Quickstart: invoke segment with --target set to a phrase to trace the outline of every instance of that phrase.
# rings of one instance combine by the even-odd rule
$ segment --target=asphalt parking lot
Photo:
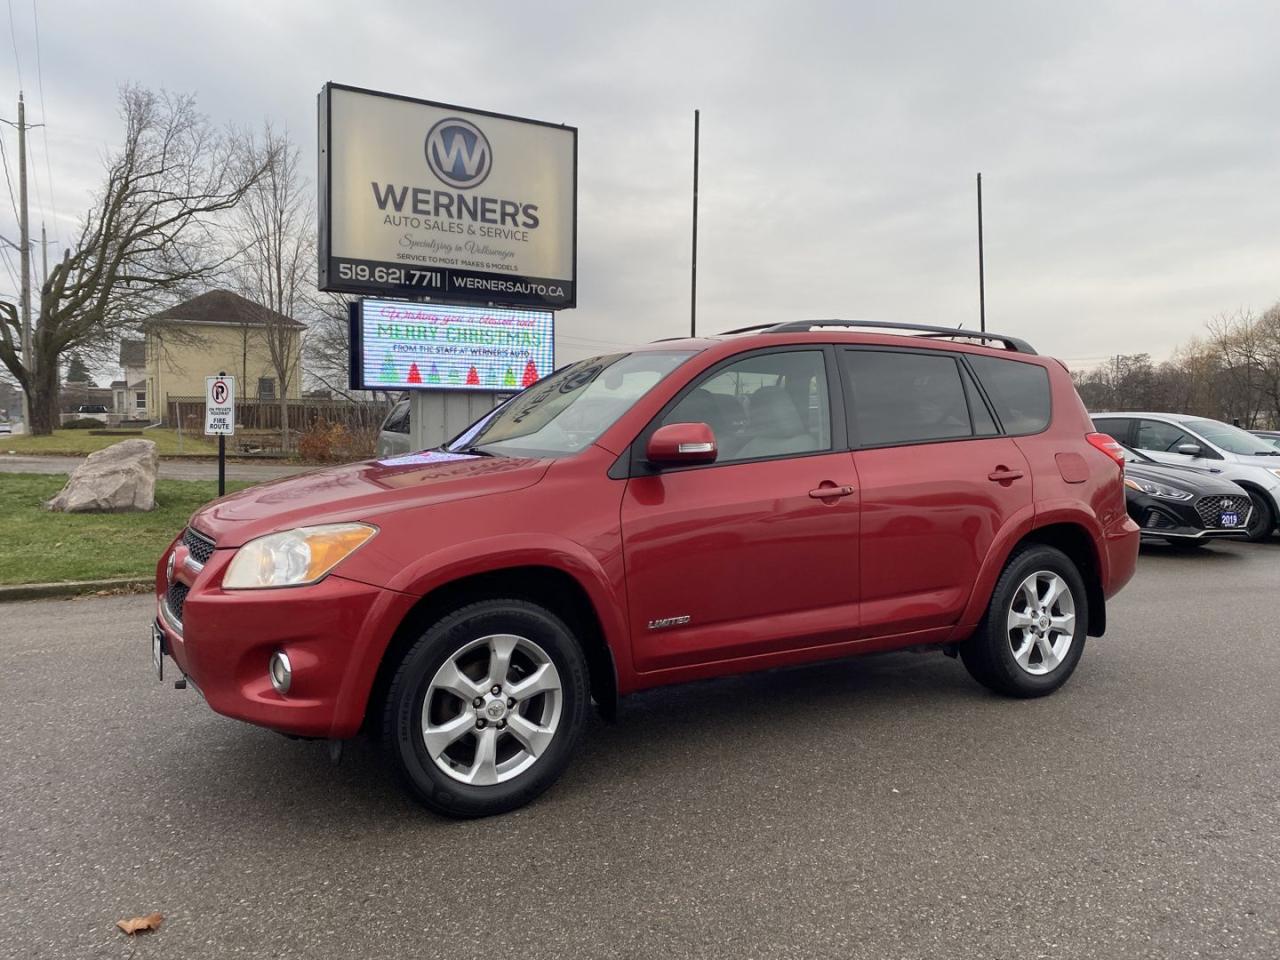
[[[1280,585],[1280,541],[1267,545],[1228,545],[1194,557],[1145,547],[1137,578],[1112,605],[1109,636],[1092,643],[1069,686],[1048,700],[1015,703],[984,693],[952,659],[910,653],[705,683],[646,694],[627,703],[617,724],[592,721],[581,757],[555,789],[529,808],[489,821],[458,823],[437,819],[404,799],[368,744],[356,744],[335,768],[320,744],[301,743],[212,715],[196,693],[156,684],[148,660],[149,597],[37,602],[0,606],[0,957],[612,958],[1274,958],[1280,955],[1280,653],[1274,608]],[[157,910],[167,917],[160,931],[129,942],[113,922]]]

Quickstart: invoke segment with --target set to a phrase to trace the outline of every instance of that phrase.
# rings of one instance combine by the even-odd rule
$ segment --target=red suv
[[[560,776],[582,731],[590,699],[609,715],[622,695],[663,684],[908,647],[932,646],[959,658],[980,684],[1013,697],[1044,696],[1068,680],[1089,637],[1105,630],[1105,603],[1134,572],[1140,532],[1126,513],[1120,450],[1094,430],[1064,366],[1011,337],[932,327],[821,320],[755,328],[714,338],[670,341],[570,364],[504,403],[442,449],[328,469],[248,489],[202,508],[158,562],[153,655],[161,669],[167,653],[217,712],[299,737],[342,739],[365,729],[380,735],[407,788],[430,809],[461,818],[507,811],[536,797]]]

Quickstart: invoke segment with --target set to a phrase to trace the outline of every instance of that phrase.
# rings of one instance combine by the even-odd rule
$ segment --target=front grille
[[[192,559],[202,565],[208,562],[215,548],[214,542],[196,531],[189,527],[184,530],[182,541],[187,548]]]
[[[190,588],[184,583],[176,581],[169,585],[166,596],[166,604],[174,619],[181,623],[183,618],[183,607]]]
[[[1247,524],[1252,505],[1250,498],[1246,495],[1214,495],[1202,497],[1196,501],[1195,508],[1205,527],[1213,529],[1221,528],[1221,513],[1226,512],[1235,512],[1238,517],[1238,526],[1243,527]]]

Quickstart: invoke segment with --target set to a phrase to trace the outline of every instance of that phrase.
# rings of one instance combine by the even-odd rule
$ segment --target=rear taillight
[[[1090,433],[1085,437],[1091,445],[1107,455],[1123,470],[1125,460],[1123,448],[1111,436],[1101,433]]]

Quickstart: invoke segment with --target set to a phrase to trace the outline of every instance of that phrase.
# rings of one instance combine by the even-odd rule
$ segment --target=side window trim
[[[833,370],[839,366],[835,358],[834,345],[825,343],[792,343],[760,348],[731,355],[696,375],[671,398],[638,433],[626,450],[622,452],[608,472],[609,478],[643,477],[694,470],[714,469],[718,467],[829,455],[849,450],[842,396],[833,386]],[[754,357],[778,353],[794,353],[798,352],[821,352],[824,360],[823,370],[827,383],[830,424],[830,443],[826,449],[748,459],[660,468],[652,467],[643,455],[649,438],[667,416],[684,398],[701,384],[731,366]]]
[[[971,366],[964,354],[957,354],[957,358],[963,370],[962,379],[967,376],[969,382],[974,386],[996,429],[994,436],[1006,436],[1007,433],[991,398],[988,394],[984,385]],[[971,425],[974,425],[973,412],[970,408],[970,415]],[[974,426],[975,438],[979,438],[976,431],[976,426]],[[966,389],[965,394],[968,402],[968,393]]]
[[[847,366],[838,362],[842,390],[851,406],[846,411],[849,435],[849,449],[854,450],[866,450],[990,439],[994,436],[1003,436],[1004,432],[999,419],[992,413],[993,420],[999,433],[989,436],[979,436],[975,433],[972,414],[965,396],[965,410],[969,420],[970,435],[966,436],[903,441],[864,445],[857,435],[856,418],[848,415],[852,406],[854,395]],[[960,354],[952,351],[866,344],[840,344],[841,352],[870,352],[921,355],[932,357],[950,357],[957,365],[956,370],[963,396],[963,376],[961,372]],[[981,383],[975,376],[974,381],[981,391]],[[991,404],[983,390],[984,403]]]

